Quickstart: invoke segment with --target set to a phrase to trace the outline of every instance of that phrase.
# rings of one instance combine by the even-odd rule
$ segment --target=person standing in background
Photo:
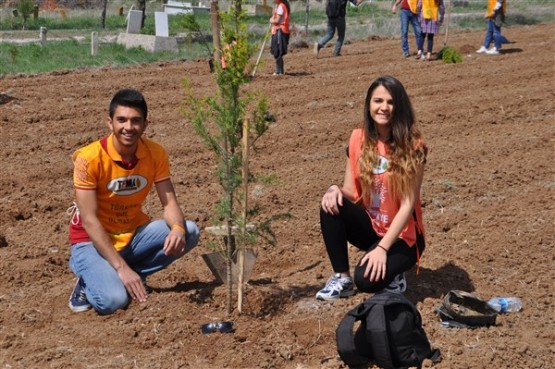
[[[346,12],[347,0],[329,0],[326,6],[327,24],[327,32],[314,46],[314,55],[318,57],[320,50],[334,37],[336,29],[338,36],[333,55],[336,56],[341,56],[341,50],[344,40],[346,28]],[[348,0],[353,4],[357,6],[361,4],[364,0]]]
[[[430,60],[433,49],[434,39],[434,35],[439,32],[439,28],[443,21],[444,15],[444,5],[443,0],[418,0],[418,10],[422,33],[421,33],[419,49],[416,58],[428,61]],[[427,43],[426,54],[424,54],[424,41],[427,37]]]
[[[274,0],[276,5],[272,16],[269,21],[272,25],[271,51],[276,61],[276,67],[274,75],[284,75],[284,65],[283,56],[287,54],[290,32],[290,6],[288,0]]]
[[[504,39],[501,33],[501,27],[505,20],[506,8],[506,0],[488,0],[487,8],[485,18],[486,18],[487,26],[486,35],[482,46],[475,52],[480,53],[485,53],[491,55],[498,55]],[[493,40],[494,47],[488,50]]]
[[[421,34],[421,30],[420,23],[418,18],[417,3],[418,0],[395,0],[392,6],[391,10],[393,14],[395,14],[398,6],[401,5],[401,11],[400,15],[401,23],[401,29],[402,49],[404,57],[409,57],[410,53],[408,41],[408,33],[409,21],[412,25],[412,26],[416,40],[417,47],[421,44],[420,40]],[[422,53],[422,50],[417,50],[421,53]]]

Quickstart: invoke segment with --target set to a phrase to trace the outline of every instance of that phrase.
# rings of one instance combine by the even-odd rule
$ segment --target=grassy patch
[[[37,30],[41,27],[46,27],[51,30],[70,30],[79,29],[92,31],[101,29],[101,24],[100,17],[94,17],[83,15],[77,15],[63,19],[60,17],[40,17],[37,19],[30,18],[25,26],[25,30]],[[126,25],[126,21],[125,17],[115,16],[106,16],[106,26],[105,30],[110,30],[125,29]],[[20,18],[4,18],[0,23],[0,30],[23,30],[23,20]]]
[[[0,43],[0,75],[6,74],[29,73],[41,73],[55,70],[74,69],[82,67],[119,66],[133,64],[151,63],[158,61],[192,58],[206,55],[206,51],[200,44],[193,44],[177,53],[164,52],[152,53],[140,48],[125,49],[123,45],[111,44],[100,44],[97,56],[91,56],[90,49],[90,43],[81,43],[75,40],[49,42],[45,47],[35,44],[17,45],[6,43]]]

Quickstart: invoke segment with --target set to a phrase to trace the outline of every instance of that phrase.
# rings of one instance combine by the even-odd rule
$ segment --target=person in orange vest
[[[395,0],[392,6],[391,10],[394,15],[396,12],[397,6],[401,5],[401,11],[400,15],[401,23],[401,29],[402,49],[404,57],[409,57],[410,55],[408,40],[408,35],[409,21],[412,25],[412,26],[416,40],[417,48],[421,43],[420,39],[421,37],[421,28],[420,23],[418,17],[417,4],[417,0]],[[423,50],[417,50],[421,53]]]
[[[376,79],[369,87],[365,99],[363,124],[352,131],[346,152],[345,169],[342,185],[331,185],[322,197],[320,212],[320,223],[325,246],[333,272],[323,288],[316,293],[316,298],[322,300],[333,300],[354,295],[353,283],[360,292],[376,293],[385,289],[392,292],[403,293],[407,287],[404,273],[417,264],[425,248],[424,226],[420,194],[427,154],[427,147],[417,125],[410,98],[401,82],[390,76],[383,76]],[[354,270],[354,282],[351,276],[348,243],[365,252]]]
[[[488,0],[488,3],[485,17],[487,22],[487,29],[485,38],[482,46],[475,52],[480,53],[485,53],[491,55],[498,55],[503,42],[503,38],[501,34],[501,26],[505,19],[506,9],[506,0]],[[488,50],[489,46],[493,42],[495,46]]]
[[[419,50],[415,58],[430,61],[433,49],[434,35],[439,32],[439,28],[443,21],[444,15],[444,5],[443,0],[418,0],[418,12],[422,31],[420,39],[420,44],[418,48]],[[424,53],[424,41],[427,37],[427,44],[426,53]]]
[[[290,22],[290,6],[288,0],[274,0],[276,5],[272,16],[270,20],[271,25],[272,23],[271,52],[276,61],[276,67],[274,75],[284,75],[284,65],[283,56],[287,54],[290,32],[289,24]]]

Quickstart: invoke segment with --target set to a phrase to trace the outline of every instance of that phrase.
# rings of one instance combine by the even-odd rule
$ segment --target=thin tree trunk
[[[249,158],[249,119],[246,117],[243,123],[242,163],[243,201],[241,215],[241,238],[246,239],[247,228],[248,192],[248,176],[249,168],[248,170]],[[244,263],[246,250],[244,246],[238,251],[238,306],[238,311],[241,315],[242,313],[244,286]]]
[[[211,19],[213,42],[214,50],[214,54],[213,56],[215,61],[221,62],[221,47],[220,28],[219,11],[218,0],[211,0],[210,4],[211,6],[210,13],[211,11]]]
[[[237,16],[241,13],[242,7],[242,0],[235,0],[234,3],[235,1],[236,16]]]
[[[308,32],[309,18],[309,12],[310,8],[309,4],[309,0],[306,0],[306,6],[305,23],[305,36],[308,36]]]
[[[107,4],[107,0],[103,0],[103,5],[101,17],[101,28],[104,29],[106,28],[106,18]]]
[[[232,308],[232,296],[233,292],[232,277],[232,259],[235,252],[235,237],[233,233],[233,205],[232,182],[232,171],[230,157],[232,155],[229,146],[228,138],[224,136],[224,144],[223,142],[226,164],[226,183],[225,187],[226,195],[228,198],[228,207],[225,222],[227,230],[227,235],[225,238],[226,242],[227,260],[226,276],[227,282],[227,300],[226,307],[227,315],[230,316]]]
[[[237,34],[239,31],[239,21],[238,19],[242,9],[242,0],[235,0],[235,22],[236,29],[235,30]]]

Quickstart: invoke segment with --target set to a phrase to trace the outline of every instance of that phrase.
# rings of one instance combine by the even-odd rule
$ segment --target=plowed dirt
[[[407,295],[421,310],[425,329],[433,345],[441,349],[444,358],[436,368],[550,368],[555,363],[554,268],[554,204],[555,30],[553,24],[507,28],[503,30],[510,42],[497,57],[473,53],[482,42],[483,31],[464,32],[451,36],[449,45],[463,51],[464,63],[425,62],[401,58],[400,39],[370,39],[345,44],[342,57],[334,58],[326,47],[317,60],[308,48],[292,50],[285,58],[286,76],[275,78],[269,52],[250,87],[268,96],[277,121],[260,141],[250,164],[255,173],[277,178],[271,183],[256,183],[250,200],[263,210],[259,220],[286,212],[293,217],[273,222],[277,246],[257,245],[259,255],[246,291],[244,312],[226,317],[226,286],[217,284],[200,255],[211,250],[207,233],[194,252],[148,280],[154,291],[146,304],[135,303],[111,316],[100,316],[91,311],[74,315],[66,305],[75,280],[67,264],[69,256],[67,208],[72,204],[72,151],[106,134],[104,120],[110,98],[118,88],[133,87],[145,92],[151,112],[148,136],[164,145],[170,153],[174,183],[187,217],[205,228],[213,223],[214,206],[221,191],[215,180],[213,158],[178,110],[183,94],[181,79],[186,76],[200,94],[213,93],[214,85],[205,60],[143,65],[130,68],[85,70],[29,76],[11,76],[0,80],[1,170],[0,218],[0,364],[2,368],[342,368],[335,346],[335,328],[345,312],[369,296],[361,293],[333,303],[315,301],[314,296],[331,272],[319,230],[318,209],[321,196],[331,183],[341,183],[344,167],[344,147],[352,129],[361,125],[364,93],[378,75],[389,74],[401,79],[412,99],[419,123],[431,149],[423,186],[427,242],[419,273],[409,272]],[[521,312],[499,316],[495,327],[471,330],[443,328],[433,310],[451,288],[473,292],[486,299],[496,295],[521,297],[525,306]],[[237,330],[232,334],[201,334],[200,323],[232,318]],[[162,216],[154,195],[145,206],[154,219]],[[361,255],[352,250],[353,264]]]

